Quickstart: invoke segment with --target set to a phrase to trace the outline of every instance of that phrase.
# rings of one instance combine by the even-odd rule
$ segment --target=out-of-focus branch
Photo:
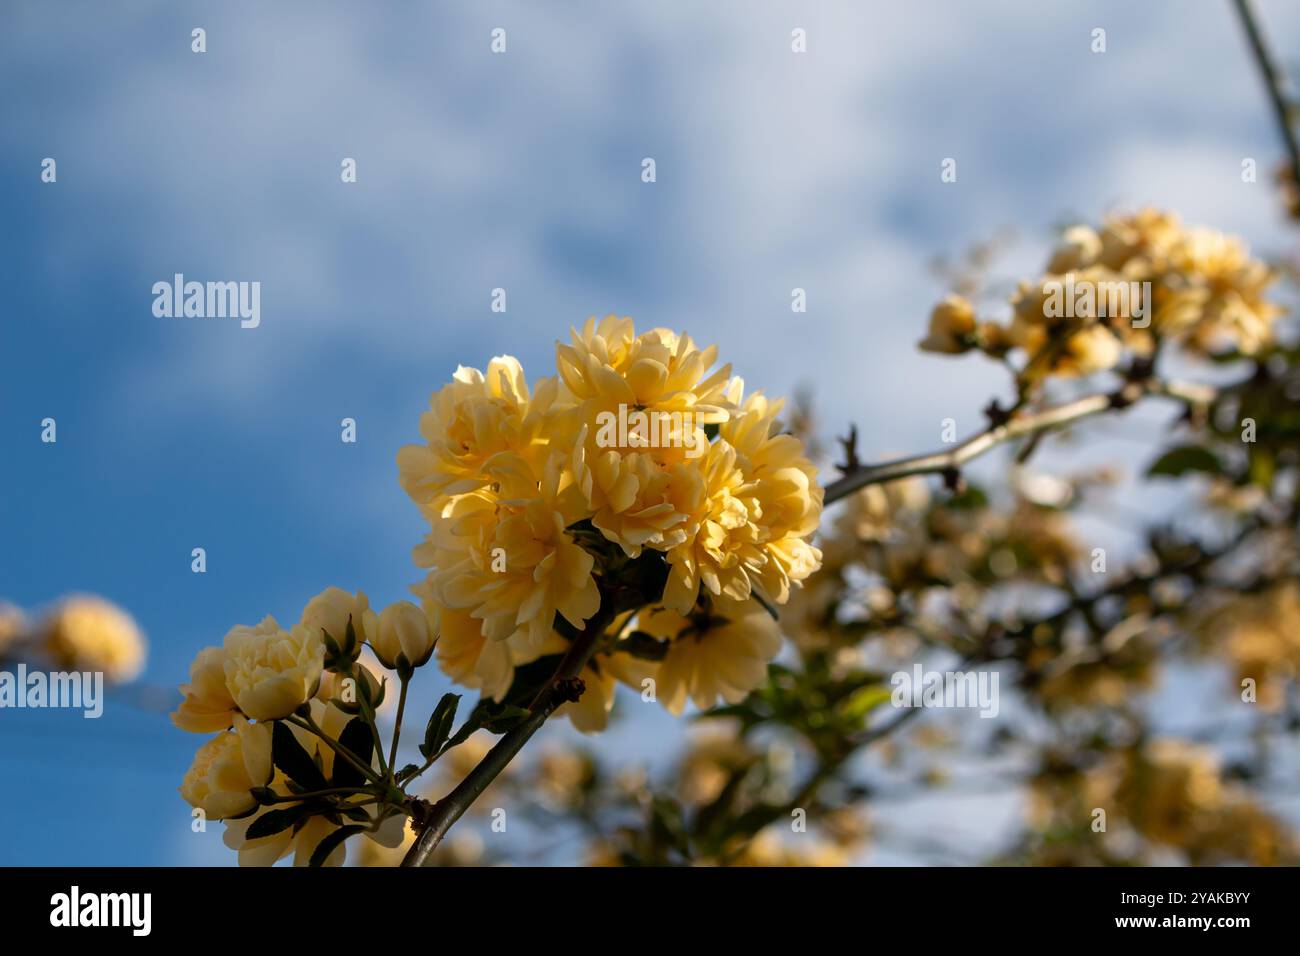
[[[1282,92],[1283,78],[1264,42],[1263,36],[1248,0],[1233,0],[1241,19],[1255,59],[1265,84],[1277,125],[1287,151],[1291,175],[1297,187],[1300,188],[1300,146],[1290,122],[1288,105]]]
[[[946,451],[909,457],[876,465],[866,466],[857,464],[851,456],[840,478],[826,486],[824,501],[828,504],[841,499],[866,486],[924,474],[956,475],[963,465],[1000,445],[1021,437],[1031,437],[1111,410],[1124,408],[1148,396],[1157,395],[1175,399],[1189,405],[1206,406],[1219,394],[1213,387],[1192,383],[1177,383],[1148,379],[1127,383],[1117,391],[1092,395],[1029,413],[1017,414]]]
[[[850,748],[834,756],[821,755],[816,765],[798,791],[782,805],[769,807],[766,815],[760,819],[755,819],[751,831],[741,835],[741,840],[732,846],[723,859],[723,864],[728,865],[740,857],[762,829],[778,819],[787,818],[796,809],[806,809],[823,787],[836,776],[852,757],[862,750],[889,736],[922,712],[920,708],[908,708],[877,727],[863,732],[850,741]]]

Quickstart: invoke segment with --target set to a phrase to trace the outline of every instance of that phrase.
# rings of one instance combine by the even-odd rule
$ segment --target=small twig
[[[1159,395],[1195,405],[1209,404],[1218,393],[1214,388],[1192,383],[1163,383],[1153,379],[1142,382],[1131,382],[1115,392],[1096,394],[1027,414],[1014,415],[1002,424],[992,426],[947,451],[904,458],[872,466],[861,466],[826,486],[824,500],[827,505],[841,499],[866,486],[924,474],[959,475],[963,465],[1002,444],[1017,438],[1031,436],[1109,411],[1129,406],[1147,395]]]
[[[403,671],[401,676],[399,696],[388,764],[386,771],[387,776],[392,780],[396,769],[396,761],[406,702],[409,683],[408,671]]]
[[[844,451],[844,464],[836,466],[841,473],[846,474],[854,471],[861,467],[857,452],[858,431],[856,424],[851,424],[847,437],[837,439]]]
[[[1291,176],[1295,188],[1300,188],[1300,147],[1289,119],[1289,108],[1282,91],[1283,79],[1266,45],[1248,0],[1234,0],[1254,56],[1265,84],[1276,122],[1288,155]]]

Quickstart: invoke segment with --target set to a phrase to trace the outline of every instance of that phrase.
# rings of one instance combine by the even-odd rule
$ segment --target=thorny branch
[[[1095,394],[1029,413],[1012,415],[1002,422],[993,424],[975,436],[945,451],[908,457],[870,466],[858,464],[856,451],[851,445],[854,433],[844,441],[847,461],[840,478],[826,486],[824,502],[828,504],[839,500],[866,486],[924,474],[942,474],[951,482],[964,465],[1003,444],[1021,437],[1034,438],[1041,434],[1111,410],[1124,408],[1148,396],[1161,396],[1174,399],[1194,407],[1206,407],[1219,393],[1214,387],[1193,383],[1177,383],[1148,379],[1129,383],[1114,392]]]

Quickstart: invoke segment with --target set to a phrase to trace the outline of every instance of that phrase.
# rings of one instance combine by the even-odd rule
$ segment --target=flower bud
[[[928,335],[920,344],[921,350],[949,354],[959,354],[972,348],[972,336],[977,326],[974,309],[970,302],[960,296],[950,295],[932,309]]]
[[[358,663],[352,669],[350,674],[328,673],[323,678],[316,699],[330,702],[347,714],[354,715],[360,712],[362,700],[369,704],[372,710],[377,710],[381,705],[385,696],[385,687],[381,682],[367,667]]]
[[[329,587],[309,601],[302,614],[301,624],[308,627],[316,637],[321,638],[322,632],[327,633],[340,649],[341,655],[355,661],[364,643],[373,639],[377,628],[376,614],[370,609],[366,595],[359,591],[355,596],[337,587]],[[350,620],[355,639],[350,646],[347,642],[347,633]]]
[[[435,642],[433,627],[426,612],[409,601],[401,601],[386,607],[379,617],[378,636],[372,640],[372,646],[379,660],[388,668],[395,669],[399,667],[399,658],[404,657],[407,664],[412,667],[418,667],[427,662],[433,650]]]

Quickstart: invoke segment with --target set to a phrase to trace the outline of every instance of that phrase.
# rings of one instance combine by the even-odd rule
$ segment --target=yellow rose
[[[532,662],[542,656],[563,652],[568,646],[566,641],[554,632],[538,647],[531,646],[521,633],[504,640],[489,640],[483,633],[482,622],[463,611],[440,607],[428,599],[425,606],[438,621],[437,661],[440,667],[453,681],[467,688],[481,690],[483,695],[497,701],[503,700],[513,681],[516,667]],[[431,588],[427,582],[416,587],[417,591],[426,592]]]
[[[1170,316],[1157,315],[1157,325],[1171,325],[1174,332],[1182,332],[1178,325],[1190,326],[1185,346],[1195,352],[1210,353],[1233,347],[1252,355],[1271,341],[1273,322],[1286,311],[1263,297],[1278,274],[1266,264],[1251,258],[1247,247],[1239,238],[1200,227],[1187,231],[1169,252],[1170,267],[1177,271],[1180,282],[1168,290],[1168,304],[1164,311]]]
[[[247,716],[261,720],[279,719],[287,716],[314,695],[322,675],[324,647],[320,634],[301,624],[286,633],[272,617],[268,616],[256,627],[236,626],[226,636],[224,642],[226,659],[223,665],[228,689],[240,710]]]
[[[737,414],[719,429],[719,439],[735,447],[738,462],[756,508],[751,519],[758,531],[763,559],[756,578],[771,599],[782,605],[788,600],[790,584],[799,585],[820,567],[822,554],[808,542],[820,524],[824,493],[816,480],[816,468],[804,456],[803,446],[795,436],[781,432],[775,420],[784,402],[770,401],[759,392],[748,397]]]
[[[668,550],[669,576],[661,603],[684,615],[694,606],[702,588],[710,595],[744,602],[756,584],[773,600],[785,604],[792,584],[798,585],[820,567],[822,554],[807,541],[819,524],[824,494],[816,482],[816,469],[803,455],[803,446],[796,437],[780,433],[774,421],[783,404],[756,393],[740,403],[738,387],[731,397],[739,407],[728,421],[720,426],[718,438],[699,460],[703,492],[698,510],[688,516],[689,538]]]
[[[403,446],[397,457],[401,485],[426,512],[434,514],[448,497],[493,485],[505,485],[511,493],[520,490],[511,479],[522,478],[525,488],[546,457],[545,419],[558,390],[557,379],[542,379],[531,394],[521,366],[512,356],[498,356],[490,361],[486,371],[459,366],[451,382],[430,396],[430,410],[420,417],[420,431],[427,444]]]
[[[724,439],[712,443],[699,462],[705,488],[704,501],[699,513],[690,517],[690,525],[697,528],[697,533],[668,552],[670,570],[662,601],[664,605],[683,613],[693,607],[703,587],[711,595],[746,600],[752,592],[752,582],[767,559],[761,546],[762,533],[755,521],[760,511],[753,483],[747,482],[739,465],[736,449]]]
[[[121,682],[135,678],[143,668],[146,651],[143,637],[132,617],[112,604],[96,597],[74,597],[64,600],[48,619],[45,626],[43,646],[56,665],[71,670],[103,671],[109,680]]]
[[[1049,263],[1047,271],[1054,274],[1062,274],[1087,268],[1095,264],[1102,251],[1102,240],[1095,230],[1086,225],[1075,225],[1064,230],[1062,244],[1055,250]]]
[[[501,506],[478,491],[456,498],[445,549],[436,554],[437,569],[431,576],[432,593],[441,605],[466,612],[481,620],[484,635],[493,640],[504,640],[518,634],[527,646],[537,648],[551,635],[557,612],[578,629],[599,609],[600,597],[593,571],[594,559],[566,530],[569,523],[544,488],[541,497],[517,509]]]
[[[637,335],[631,318],[610,315],[573,330],[571,344],[556,343],[555,365],[563,385],[547,430],[551,446],[564,451],[567,491],[574,513],[565,523],[590,517],[606,537],[634,556],[644,545],[663,551],[694,535],[694,529],[681,526],[698,506],[699,490],[690,465],[707,444],[706,425],[722,424],[731,413],[731,364],[710,372],[718,354],[718,346],[698,347],[689,336],[655,328]],[[629,414],[639,415],[658,433],[654,439],[611,436],[610,421],[621,421]]]
[[[960,354],[974,347],[975,343],[973,335],[976,329],[976,321],[974,309],[970,302],[961,296],[950,295],[932,309],[928,334],[918,345],[922,350],[946,354]]]
[[[623,511],[661,509],[673,502],[657,490],[645,491],[642,486],[653,477],[642,458],[648,454],[660,466],[695,458],[706,439],[705,426],[725,422],[731,412],[728,392],[731,376],[729,364],[711,372],[717,356],[717,346],[699,348],[689,336],[658,327],[637,335],[631,318],[610,315],[598,321],[592,316],[580,331],[572,329],[571,344],[557,343],[556,364],[563,387],[548,429],[552,445],[567,450],[574,491],[589,510],[603,513],[603,527],[609,527]],[[609,447],[607,423],[631,412],[641,413],[667,431],[667,438],[654,447],[632,444]],[[667,531],[667,526],[649,531]]]
[[[1170,249],[1182,237],[1183,229],[1177,216],[1147,207],[1132,215],[1107,217],[1100,234],[1101,248],[1096,261],[1110,269],[1132,271],[1145,271],[1162,268]]]
[[[200,651],[190,669],[191,682],[179,688],[185,698],[171,717],[174,724],[184,730],[196,733],[210,733],[227,729],[234,723],[236,706],[226,684],[225,669],[226,652],[223,647],[206,647]]]
[[[252,724],[236,714],[234,731],[221,733],[200,747],[180,789],[183,798],[196,808],[201,808],[209,819],[218,820],[247,814],[258,805],[251,790],[269,785],[273,774],[271,724]]]
[[[671,713],[680,714],[689,698],[701,709],[712,707],[720,698],[728,703],[738,703],[766,679],[768,663],[780,652],[782,641],[777,625],[760,605],[752,601],[738,602],[725,599],[714,599],[707,609],[697,609],[688,617],[666,609],[652,610],[638,618],[638,627],[654,636],[672,641],[654,673],[657,700]]]
[[[1059,375],[1086,375],[1113,368],[1122,357],[1122,345],[1110,330],[1097,324],[1070,336],[1063,353],[1057,360],[1054,372]]]
[[[602,474],[608,469],[620,471],[632,503],[606,501],[592,516],[592,524],[609,540],[619,545],[629,557],[636,557],[645,546],[664,552],[694,537],[699,525],[691,523],[690,516],[698,512],[704,501],[704,483],[699,469],[690,461],[661,466],[647,453],[632,453],[620,458],[617,451],[607,451],[594,463],[593,474],[598,485],[607,484]]]
[[[374,637],[378,629],[377,615],[370,609],[366,595],[359,591],[354,595],[336,587],[330,587],[309,601],[304,609],[300,624],[310,629],[313,635],[319,638],[325,631],[343,649],[348,651],[348,655],[353,661],[357,658],[363,644]],[[350,649],[344,648],[349,620],[351,620],[356,641]]]
[[[1007,333],[1009,341],[1026,352],[1027,361],[1020,374],[1025,381],[1035,382],[1047,375],[1066,377],[1081,377],[1116,367],[1123,356],[1123,343],[1109,327],[1095,322],[1091,317],[1051,321],[1033,314],[1034,308],[1041,308],[1042,296],[1036,293],[1018,299],[1017,312]]]
[[[718,352],[715,345],[700,350],[688,335],[679,335],[668,329],[658,328],[636,335],[632,318],[609,315],[602,319],[589,318],[581,331],[571,329],[571,344],[557,343],[557,369],[567,393],[560,400],[577,404],[593,402],[585,411],[591,412],[598,408],[616,408],[619,404],[663,411],[692,411],[700,424],[726,420],[725,389],[731,373],[729,365],[710,373]],[[594,436],[595,417],[584,416]]]
[[[379,616],[377,634],[372,640],[372,646],[381,663],[391,669],[397,669],[401,658],[411,667],[419,667],[426,663],[431,655],[435,644],[435,634],[428,616],[424,610],[408,601],[400,601],[385,608]]]

